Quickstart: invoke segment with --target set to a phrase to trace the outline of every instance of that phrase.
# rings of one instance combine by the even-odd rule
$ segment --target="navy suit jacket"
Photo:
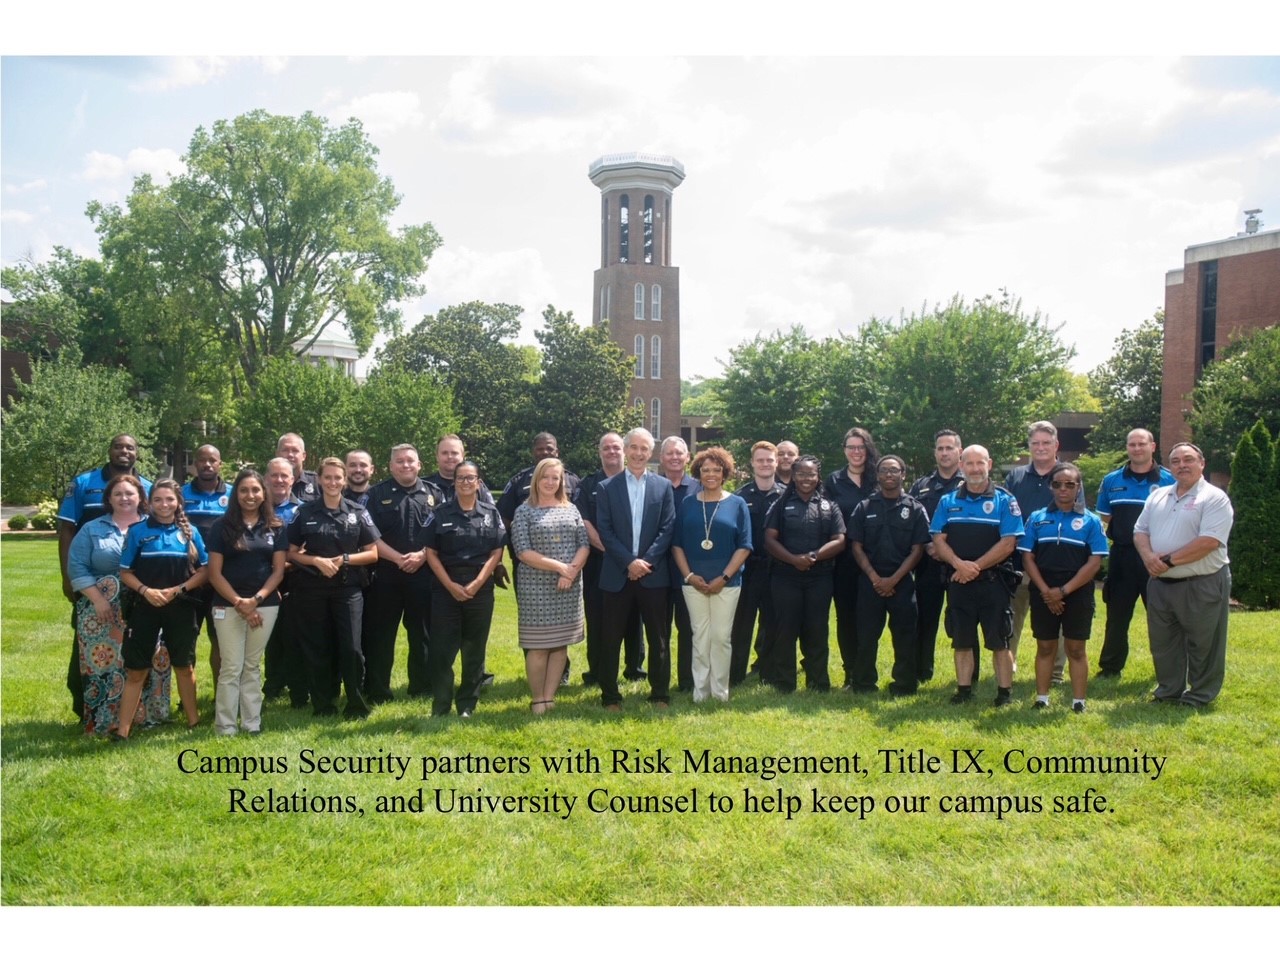
[[[638,555],[632,550],[633,532],[631,506],[627,483],[626,469],[621,473],[603,482],[596,500],[597,529],[605,550],[599,581],[600,589],[606,592],[621,592],[628,580],[627,566],[638,557],[651,565],[653,571],[639,582],[646,588],[669,587],[668,556],[675,528],[675,512],[672,485],[663,477],[651,473],[646,477],[644,507],[640,536],[640,551]]]

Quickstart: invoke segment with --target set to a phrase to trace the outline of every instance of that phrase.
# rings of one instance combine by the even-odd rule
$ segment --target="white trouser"
[[[245,731],[258,731],[261,726],[262,696],[261,666],[263,654],[277,617],[279,606],[270,606],[258,608],[263,623],[252,629],[234,608],[214,606],[214,611],[225,610],[223,618],[216,621],[221,661],[215,701],[215,732],[221,735],[234,735],[237,731],[237,716]]]
[[[692,654],[693,698],[695,702],[701,702],[710,696],[722,701],[728,701],[731,654],[731,631],[741,587],[725,587],[713,595],[706,595],[689,586],[683,586],[682,591],[689,613],[693,635]]]

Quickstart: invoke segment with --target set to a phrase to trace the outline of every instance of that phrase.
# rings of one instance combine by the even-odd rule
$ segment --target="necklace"
[[[703,550],[708,551],[713,548],[714,543],[710,536],[711,531],[711,527],[719,507],[721,501],[717,500],[714,508],[708,519],[705,508],[706,501],[703,501],[704,531],[705,538],[701,541],[701,546]]]

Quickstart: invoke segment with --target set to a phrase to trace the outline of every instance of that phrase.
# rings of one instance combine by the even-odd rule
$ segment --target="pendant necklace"
[[[711,527],[719,507],[721,501],[717,500],[709,519],[707,516],[705,508],[705,501],[703,501],[704,529],[705,539],[702,540],[700,544],[703,550],[710,551],[714,545],[713,541],[710,536],[711,531]]]

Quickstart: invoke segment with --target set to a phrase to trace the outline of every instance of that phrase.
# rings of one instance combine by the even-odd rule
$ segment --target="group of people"
[[[570,675],[569,647],[585,641],[584,684],[599,686],[605,710],[622,710],[620,679],[647,680],[653,707],[669,706],[671,679],[695,700],[728,700],[731,688],[752,676],[784,693],[798,687],[797,645],[808,690],[830,690],[828,621],[833,603],[845,690],[877,691],[879,640],[887,622],[894,649],[889,694],[907,696],[933,677],[936,637],[944,606],[956,673],[955,704],[971,701],[981,668],[979,641],[991,652],[998,707],[1011,702],[1018,640],[1028,613],[1036,644],[1034,709],[1045,709],[1069,664],[1073,711],[1085,710],[1095,579],[1108,553],[1106,632],[1099,675],[1117,677],[1128,662],[1128,628],[1139,597],[1146,604],[1159,701],[1201,706],[1216,697],[1223,680],[1230,579],[1226,550],[1233,514],[1227,496],[1204,478],[1204,457],[1192,443],[1174,445],[1167,470],[1155,462],[1155,442],[1144,428],[1128,434],[1128,463],[1103,479],[1095,514],[1085,508],[1080,470],[1058,459],[1057,430],[1043,420],[1028,430],[1029,462],[995,485],[989,452],[944,429],[935,436],[935,470],[908,487],[904,460],[879,453],[869,431],[855,426],[844,437],[845,465],[823,477],[821,462],[788,440],[751,446],[750,479],[731,492],[737,468],[729,451],[713,446],[692,457],[681,437],[657,441],[643,428],[600,438],[600,470],[583,480],[567,470],[550,433],[534,437],[531,466],[511,478],[496,501],[456,435],[440,438],[434,475],[423,477],[418,449],[405,443],[391,449],[387,479],[373,484],[373,457],[361,449],[307,471],[303,438],[285,433],[263,472],[246,467],[227,485],[215,446],[198,448],[190,482],[147,481],[136,474],[137,443],[125,434],[112,439],[107,465],[76,477],[58,515],[64,592],[75,606],[68,684],[85,731],[124,741],[136,725],[170,722],[170,680],[175,673],[186,724],[196,727],[196,639],[207,624],[217,734],[260,733],[264,700],[288,693],[292,705],[330,716],[343,688],[347,718],[362,718],[393,697],[391,679],[398,628],[406,627],[408,696],[431,699],[433,715],[472,715],[491,676],[484,666],[497,586],[507,586],[504,549],[510,552],[532,714],[547,713]]]

